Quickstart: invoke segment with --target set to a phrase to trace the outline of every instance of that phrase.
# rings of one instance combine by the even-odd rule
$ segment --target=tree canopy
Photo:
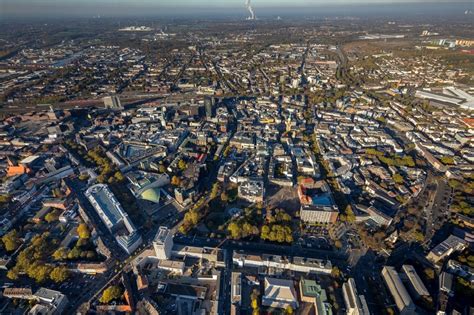
[[[100,299],[100,302],[106,304],[114,300],[121,298],[122,294],[122,289],[118,286],[113,285],[104,290],[104,291]]]
[[[6,250],[6,251],[10,252],[15,250],[20,246],[21,242],[18,233],[15,229],[13,229],[2,237],[1,239],[3,243]]]
[[[82,239],[86,239],[90,238],[90,232],[88,227],[85,223],[81,223],[77,228],[77,232],[80,238]]]
[[[53,269],[50,274],[50,279],[57,283],[61,283],[65,281],[69,276],[69,270],[64,266],[58,266]]]

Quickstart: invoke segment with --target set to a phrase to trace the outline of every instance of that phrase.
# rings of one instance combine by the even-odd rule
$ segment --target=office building
[[[85,195],[88,199],[109,231],[114,235],[116,240],[121,247],[129,254],[136,250],[142,243],[142,239],[134,225],[111,190],[104,184],[98,184],[88,188]]]
[[[402,268],[402,272],[404,276],[404,279],[410,292],[415,298],[416,299],[418,299],[422,297],[427,297],[430,295],[427,289],[420,278],[415,269],[412,265],[403,265]]]
[[[28,314],[64,314],[69,303],[67,296],[58,291],[53,290],[41,287],[36,292],[33,296],[38,303],[30,310]]]
[[[291,307],[295,310],[299,306],[296,293],[292,280],[279,279],[267,277],[265,277],[264,284],[264,294],[262,298],[262,304],[265,306],[284,309]]]
[[[231,303],[236,304],[240,305],[242,297],[242,274],[239,272],[232,272],[231,279]]]
[[[389,266],[385,266],[382,270],[382,276],[386,285],[390,292],[401,315],[416,314],[416,307],[401,280],[398,273],[393,267]]]
[[[346,307],[346,315],[370,315],[367,304],[363,295],[358,294],[355,282],[353,278],[349,278],[347,282],[344,283],[342,287],[343,293],[344,302]]]
[[[172,236],[170,231],[167,227],[163,226],[161,226],[158,231],[153,241],[153,245],[157,258],[164,260],[170,258],[173,245],[173,241]]]
[[[299,282],[300,288],[301,301],[308,303],[312,303],[314,307],[314,311],[315,315],[332,315],[332,305],[328,302],[326,290],[321,287],[316,281],[304,278]]]
[[[300,216],[302,221],[308,223],[313,224],[317,224],[324,223],[322,224],[336,223],[339,212],[337,208],[331,207],[322,206],[308,205],[303,205],[300,210]]]
[[[427,255],[427,259],[433,262],[433,263],[437,263],[449,256],[456,251],[460,251],[464,250],[467,246],[467,242],[460,238],[451,234],[448,238],[433,248]]]
[[[301,204],[300,215],[302,221],[310,224],[331,223],[335,223],[337,219],[339,212],[332,195],[329,185],[324,181],[315,181],[309,177],[300,181],[298,188],[298,194]]]
[[[213,97],[212,97],[209,96],[204,99],[204,103],[206,116],[207,118],[211,118],[214,117],[215,113],[214,104],[215,106],[215,101]]]
[[[452,293],[454,277],[453,275],[447,272],[442,272],[439,277],[439,291],[442,292],[446,293],[448,295],[452,295]]]

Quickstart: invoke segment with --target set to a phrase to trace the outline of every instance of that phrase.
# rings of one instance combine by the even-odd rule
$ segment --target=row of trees
[[[453,188],[454,192],[454,196],[453,201],[451,206],[451,210],[461,213],[469,217],[474,217],[474,208],[471,201],[471,197],[474,193],[474,176],[470,176],[466,174],[463,180],[459,180],[453,179],[449,180],[449,185]]]
[[[293,242],[293,239],[291,227],[287,225],[273,224],[271,225],[266,225],[262,226],[261,238],[264,240],[275,241],[281,243],[285,243],[283,242],[289,243]]]
[[[95,165],[99,168],[100,172],[96,180],[101,183],[107,183],[111,184],[118,183],[122,183],[125,179],[122,173],[118,170],[116,168],[107,156],[101,147],[97,147],[87,152],[85,152],[84,148],[79,145],[72,140],[66,140],[64,144],[72,151],[76,153],[86,165],[91,166]],[[83,180],[87,179],[87,176],[80,176]]]
[[[406,155],[402,157],[394,155],[389,155],[388,157],[385,153],[372,148],[369,148],[365,150],[366,154],[374,156],[376,156],[379,160],[382,163],[389,166],[393,166],[402,167],[400,166],[414,167],[415,163],[412,157],[408,155]]]
[[[76,245],[75,247],[70,250],[70,249],[63,247],[60,248],[55,251],[52,255],[53,259],[58,261],[73,260],[83,259],[92,260],[96,259],[97,256],[94,250],[83,250],[80,245]]]
[[[231,222],[228,226],[227,230],[229,231],[230,235],[231,238],[236,239],[247,238],[245,237],[255,236],[259,234],[259,230],[257,226],[251,224],[244,219],[242,217],[241,219]]]
[[[200,198],[196,204],[185,214],[182,225],[180,226],[179,231],[184,234],[188,232],[197,225],[202,218],[204,212],[201,208],[205,200],[205,198]]]

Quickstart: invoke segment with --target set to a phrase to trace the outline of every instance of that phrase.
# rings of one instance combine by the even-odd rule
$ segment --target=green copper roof
[[[158,188],[152,188],[148,189],[141,194],[141,198],[148,201],[156,203],[159,203],[160,199],[160,189]]]

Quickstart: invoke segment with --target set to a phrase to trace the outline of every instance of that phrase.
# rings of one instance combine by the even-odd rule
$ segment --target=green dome
[[[160,188],[152,188],[145,190],[141,195],[141,197],[142,199],[150,201],[150,202],[159,203],[160,199]]]

